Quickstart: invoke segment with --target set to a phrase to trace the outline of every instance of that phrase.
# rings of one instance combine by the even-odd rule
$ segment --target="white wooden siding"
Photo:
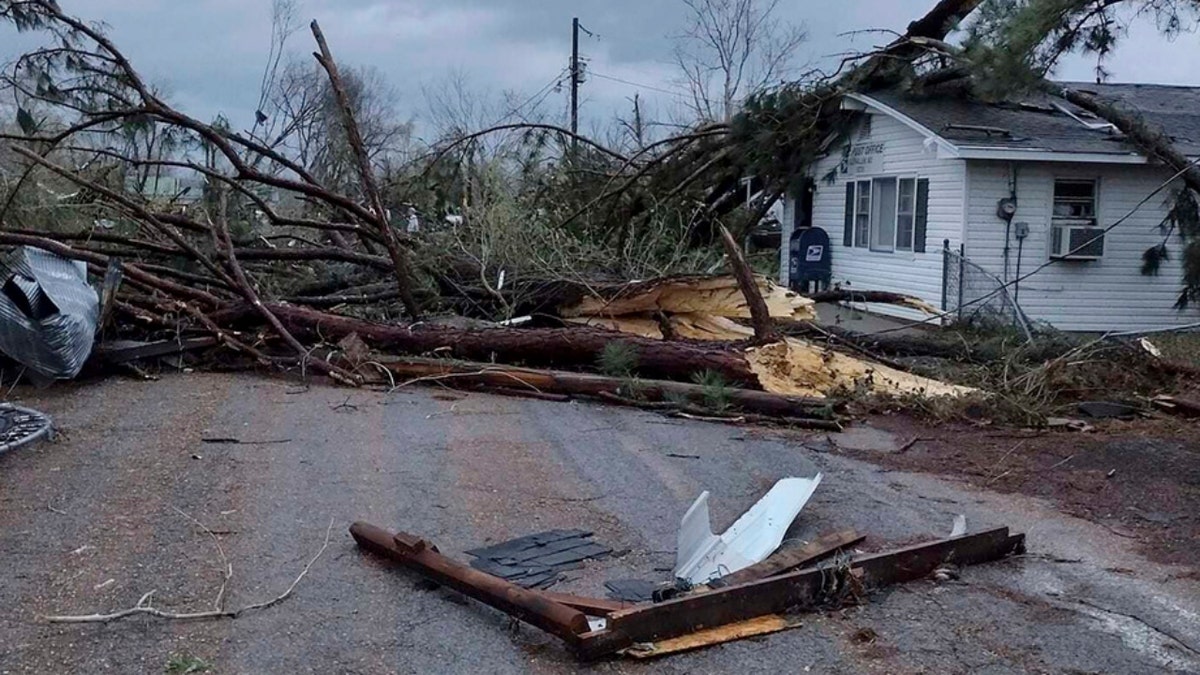
[[[1168,240],[1170,260],[1163,263],[1158,276],[1144,276],[1140,273],[1143,251],[1163,240],[1158,226],[1165,215],[1170,190],[1163,190],[1105,236],[1103,259],[1092,261],[1057,261],[1019,285],[1019,304],[1030,318],[1070,331],[1140,330],[1173,326],[1196,321],[1200,313],[1194,309],[1180,312],[1172,308],[1181,287],[1181,247],[1177,235]],[[1004,280],[1004,222],[996,216],[997,201],[1009,195],[1010,170],[1016,168],[1018,209],[1012,222],[1028,222],[1030,230],[1021,254],[1021,275],[1049,261],[1049,239],[1054,180],[1058,178],[1098,180],[1098,226],[1107,227],[1134,209],[1137,203],[1161,185],[1170,174],[1159,167],[1064,163],[1017,163],[970,160],[967,166],[970,185],[966,240],[967,258]],[[1008,279],[1016,279],[1017,239],[1011,238]]]
[[[814,224],[828,231],[832,247],[832,280],[834,284],[853,289],[897,292],[916,296],[935,306],[941,305],[943,241],[947,239],[956,248],[962,240],[964,217],[964,194],[965,164],[962,160],[937,158],[935,149],[925,145],[925,137],[887,115],[873,114],[869,142],[885,144],[882,164],[875,173],[850,176],[837,174],[833,183],[826,182],[825,176],[840,167],[842,155],[840,145],[831,148],[827,157],[817,162],[812,172],[816,185],[814,200]],[[880,176],[912,176],[929,179],[928,220],[926,230],[926,253],[916,253],[907,251],[883,252],[843,246],[843,237],[846,182],[848,178],[865,179]],[[869,310],[914,319],[927,318],[915,310],[885,305],[872,306]],[[781,259],[781,278],[786,283],[788,270],[786,251],[791,232],[791,221],[785,219],[783,233],[784,255]],[[856,132],[850,135],[858,142]]]

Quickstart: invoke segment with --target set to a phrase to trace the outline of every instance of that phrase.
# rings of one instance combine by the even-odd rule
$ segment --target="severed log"
[[[354,332],[375,349],[410,354],[436,353],[472,361],[515,363],[553,367],[594,367],[605,346],[614,343],[626,344],[637,352],[639,374],[683,381],[706,370],[721,374],[730,386],[758,389],[758,380],[743,355],[729,345],[706,343],[665,342],[587,327],[530,329],[508,328],[465,329],[427,324],[403,326],[381,324],[289,305],[269,304],[268,309],[296,334],[315,340],[334,342]],[[212,315],[220,323],[252,314],[246,306]]]
[[[531,624],[572,644],[576,643],[580,634],[587,632],[589,627],[586,615],[580,611],[555,601],[538,592],[522,588],[507,581],[459,563],[438,553],[437,549],[421,539],[401,532],[394,535],[373,525],[356,521],[350,528],[351,534],[361,548],[393,560],[442,585],[446,586]]]
[[[436,381],[442,385],[457,388],[483,386],[512,389],[523,387],[538,393],[579,395],[622,401],[624,397],[609,397],[604,395],[635,388],[633,393],[645,401],[668,401],[682,399],[703,405],[710,392],[707,388],[696,384],[668,381],[619,378],[572,372],[527,369],[494,364],[453,362],[434,359],[412,360],[377,358],[372,362],[382,366],[390,373],[407,381]],[[837,422],[827,419],[830,414],[829,402],[822,399],[785,396],[747,389],[727,388],[721,392],[732,406],[740,409],[836,432],[842,428]]]

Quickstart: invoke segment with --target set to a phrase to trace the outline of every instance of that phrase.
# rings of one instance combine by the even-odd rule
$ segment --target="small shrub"
[[[730,406],[730,388],[724,376],[720,373],[709,369],[693,374],[693,382],[703,388],[703,394],[705,405],[715,411],[726,411]]]
[[[598,357],[597,365],[602,374],[612,377],[632,379],[634,372],[638,365],[638,354],[636,348],[624,342],[609,342],[604,347]]]
[[[187,654],[172,654],[165,668],[166,672],[175,675],[183,675],[193,673],[198,673],[209,672],[211,669],[211,664],[200,658]]]

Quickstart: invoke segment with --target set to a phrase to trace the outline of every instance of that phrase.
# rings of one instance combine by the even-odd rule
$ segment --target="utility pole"
[[[580,27],[579,20],[576,16],[572,22],[572,53],[570,65],[570,128],[573,134],[578,134],[578,87],[580,82],[579,35]],[[577,147],[577,140],[573,137],[572,142],[573,148]]]

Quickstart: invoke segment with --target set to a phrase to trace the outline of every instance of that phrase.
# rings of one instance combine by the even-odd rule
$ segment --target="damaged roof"
[[[1059,98],[1037,93],[1013,102],[989,103],[949,94],[916,95],[898,90],[878,90],[858,98],[872,100],[896,111],[958,147],[1047,151],[1069,153],[1129,154],[1138,152],[1121,134],[1099,118]],[[1136,110],[1147,122],[1161,127],[1185,155],[1200,156],[1200,87],[1141,84],[1106,84],[1063,82],[1064,86],[1094,95],[1129,110]]]

